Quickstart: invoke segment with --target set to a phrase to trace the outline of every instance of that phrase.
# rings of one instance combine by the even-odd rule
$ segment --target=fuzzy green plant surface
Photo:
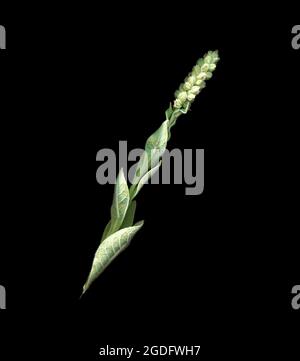
[[[111,212],[111,218],[104,231],[99,247],[96,251],[91,270],[87,280],[83,288],[83,294],[88,290],[91,285],[103,272],[117,256],[127,248],[133,238],[143,225],[143,221],[134,224],[135,213],[137,204],[135,199],[145,183],[149,181],[153,175],[159,168],[161,164],[161,160],[171,136],[171,130],[180,116],[187,113],[196,97],[206,85],[206,81],[212,77],[212,73],[215,69],[219,58],[217,51],[209,51],[203,58],[199,59],[195,66],[176,92],[174,101],[165,112],[166,119],[157,131],[149,137],[146,143],[144,152],[139,161],[136,167],[134,179],[129,190],[122,168],[119,174],[116,181]]]

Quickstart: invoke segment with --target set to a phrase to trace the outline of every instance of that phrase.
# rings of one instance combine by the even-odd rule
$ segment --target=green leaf
[[[146,143],[145,150],[140,160],[137,165],[136,170],[135,176],[133,180],[133,185],[137,185],[145,174],[151,169],[156,167],[160,160],[166,149],[167,144],[169,136],[169,120],[167,119],[161,126],[153,135],[149,137]]]
[[[124,174],[123,170],[122,168],[117,179],[115,187],[113,202],[111,209],[111,227],[110,232],[111,234],[119,230],[124,220],[129,204],[130,199],[128,186]]]
[[[148,155],[146,151],[144,151],[138,163],[137,164],[134,178],[132,183],[133,185],[137,185],[141,178],[146,174],[149,169],[149,159]]]
[[[145,148],[149,159],[149,166],[148,170],[150,170],[158,165],[159,162],[166,149],[169,136],[169,121],[167,118],[167,120],[163,122],[160,128],[147,140]]]
[[[97,251],[94,258],[91,271],[85,284],[83,288],[83,295],[91,285],[102,273],[118,255],[128,247],[132,239],[135,235],[143,226],[143,222],[138,222],[135,226],[122,229],[115,233],[110,236],[103,241]]]
[[[133,201],[128,208],[127,212],[122,225],[122,228],[131,227],[133,225],[134,221],[135,213],[136,209],[136,205],[137,205],[136,201]]]
[[[151,178],[158,170],[161,165],[161,160],[158,165],[150,170],[150,171],[143,176],[137,186],[134,190],[131,195],[131,199],[135,198],[142,188]]]
[[[167,120],[163,122],[161,126],[154,134],[149,137],[146,143],[146,151],[149,155],[152,150],[156,150],[165,151],[168,139],[168,118]]]
[[[170,120],[173,112],[174,111],[173,108],[172,103],[170,103],[169,107],[166,111],[165,113],[167,121],[168,120]]]
[[[110,220],[106,227],[103,233],[101,240],[101,242],[105,239],[110,235],[111,223],[111,222]]]

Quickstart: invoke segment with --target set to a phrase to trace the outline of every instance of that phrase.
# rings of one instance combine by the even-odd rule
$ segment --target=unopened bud
[[[177,98],[174,102],[174,107],[179,109],[180,108],[182,107],[182,102]]]
[[[193,75],[192,75],[188,77],[188,82],[193,85],[194,85],[195,81],[196,81],[196,77]]]
[[[187,92],[182,92],[178,94],[178,99],[183,103],[186,101],[187,97]]]
[[[204,63],[201,68],[202,73],[203,72],[207,72],[209,69],[209,64],[205,63]]]
[[[206,74],[206,78],[209,79],[212,77],[212,73],[211,72],[207,72]]]
[[[184,84],[183,88],[186,90],[190,90],[192,87],[194,85],[189,82],[187,80]]]
[[[198,76],[197,77],[198,80],[205,80],[207,75],[206,76],[206,72],[200,72]]]
[[[188,93],[187,98],[189,101],[193,101],[194,100],[196,95],[192,93]]]
[[[200,87],[198,86],[193,86],[191,90],[189,91],[192,93],[196,95],[199,93]]]

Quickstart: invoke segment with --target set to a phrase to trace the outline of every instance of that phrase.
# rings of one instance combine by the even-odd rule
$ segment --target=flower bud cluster
[[[175,94],[174,108],[179,109],[186,108],[189,104],[193,102],[195,98],[206,85],[206,81],[212,77],[212,73],[215,69],[219,58],[217,51],[209,51],[203,58],[199,59],[197,63],[194,67],[192,71],[178,89]]]

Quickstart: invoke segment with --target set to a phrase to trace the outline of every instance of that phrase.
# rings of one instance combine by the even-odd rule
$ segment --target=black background
[[[291,309],[291,288],[299,282],[297,243],[298,166],[299,52],[291,48],[291,29],[298,21],[289,17],[287,21],[245,9],[235,16],[230,10],[226,16],[192,3],[179,10],[175,4],[165,12],[154,7],[118,7],[114,9],[75,9],[70,13],[39,10],[39,16],[14,18],[13,13],[1,23],[7,27],[7,51],[1,53],[1,79],[4,100],[1,106],[3,162],[5,166],[3,194],[5,216],[1,246],[1,283],[7,287],[8,309],[0,314],[8,341],[3,341],[10,353],[63,355],[70,358],[74,355],[94,360],[101,345],[129,346],[149,344],[201,344],[202,359],[223,355],[236,358],[247,353],[258,355],[296,350],[296,324],[299,314]],[[118,149],[118,140],[127,140],[131,149],[143,147],[146,139],[164,121],[164,111],[173,97],[173,93],[200,56],[210,49],[219,49],[221,60],[214,75],[194,104],[191,113],[179,119],[168,148],[205,148],[205,192],[199,196],[185,196],[185,186],[149,185],[139,194],[137,220],[144,219],[145,224],[128,249],[105,272],[82,299],[78,300],[102,232],[108,220],[113,190],[112,185],[100,186],[95,181],[95,154],[102,148]]]

